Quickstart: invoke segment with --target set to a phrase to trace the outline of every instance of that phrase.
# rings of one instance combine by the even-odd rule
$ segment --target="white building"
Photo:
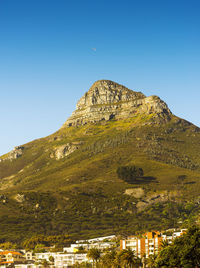
[[[64,254],[58,254],[55,256],[54,263],[56,268],[62,268],[71,266],[75,264],[75,263],[79,263],[86,262],[88,261],[86,253],[78,254],[80,253],[66,253]]]
[[[49,261],[49,257],[52,256],[55,260],[55,256],[58,254],[61,254],[61,252],[46,252],[44,253],[35,253],[35,259],[38,260],[44,260]]]
[[[36,260],[41,261],[46,260],[48,262],[51,255],[54,259],[54,265],[52,265],[52,267],[61,268],[68,267],[73,265],[76,263],[86,262],[90,260],[87,259],[87,254],[85,253],[71,253],[53,252],[48,252],[44,253],[37,253],[35,254],[36,258]],[[40,267],[39,265],[36,267]]]
[[[105,240],[110,241],[116,238],[116,236],[114,235],[109,235],[111,236],[99,237],[95,238],[86,240],[78,240],[76,241],[77,245],[79,243],[89,242],[90,243],[96,242],[103,241]]]
[[[117,244],[114,242],[104,242],[98,241],[100,242],[86,243],[82,243],[72,244],[70,245],[72,246],[63,248],[63,251],[69,253],[77,252],[79,248],[82,248],[87,251],[91,249],[92,248],[96,248],[100,250],[102,250],[106,249],[111,248]]]

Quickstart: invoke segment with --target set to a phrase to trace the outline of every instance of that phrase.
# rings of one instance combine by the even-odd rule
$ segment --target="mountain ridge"
[[[180,220],[184,223],[189,220],[196,221],[200,211],[199,202],[200,180],[200,129],[189,122],[172,114],[167,105],[157,97],[150,97],[151,102],[147,104],[143,101],[149,98],[140,93],[135,92],[108,80],[94,83],[88,92],[78,103],[75,113],[78,117],[74,118],[74,113],[58,131],[48,136],[14,148],[14,150],[1,157],[0,166],[0,238],[8,240],[20,241],[32,235],[44,233],[50,235],[65,233],[70,233],[75,237],[137,231],[151,229],[165,229],[176,226]],[[142,168],[145,176],[132,183],[128,183],[118,178],[116,170],[120,166],[133,166]],[[123,114],[125,102],[121,102],[119,94],[120,90],[125,92],[120,95],[129,98],[127,109]],[[87,109],[92,112],[90,117],[82,117]],[[107,118],[101,119],[106,107]],[[94,112],[93,108],[103,109]],[[114,117],[108,118],[113,113]]]

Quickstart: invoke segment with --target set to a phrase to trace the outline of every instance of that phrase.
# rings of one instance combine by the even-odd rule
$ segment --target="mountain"
[[[199,211],[200,169],[200,129],[187,121],[179,118],[172,113],[165,102],[156,96],[146,97],[142,92],[136,92],[114,82],[106,80],[101,80],[94,83],[85,95],[78,101],[76,109],[59,130],[51,135],[14,148],[11,152],[0,157],[0,240],[20,242],[28,237],[38,234],[52,235],[59,234],[68,234],[74,238],[119,233],[124,234],[153,229],[163,229],[187,224],[198,220]],[[129,183],[117,177],[117,169],[122,166],[135,166],[143,169],[145,175]]]

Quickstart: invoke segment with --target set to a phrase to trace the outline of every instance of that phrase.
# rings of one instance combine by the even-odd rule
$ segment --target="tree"
[[[99,249],[95,248],[92,248],[88,251],[87,256],[90,260],[91,258],[93,262],[93,268],[95,264],[100,258],[101,254]]]
[[[181,236],[175,239],[173,243],[163,248],[158,255],[156,262],[157,263],[157,267],[168,267],[170,268],[175,267],[192,268],[196,267],[200,267],[200,229],[196,226],[192,226],[194,227],[190,227],[186,234],[184,234]]]
[[[41,261],[41,263],[42,267],[47,268],[51,267],[50,266],[49,262],[45,259]]]
[[[26,249],[31,250],[31,249],[33,250],[37,244],[44,244],[46,248],[47,247],[52,246],[56,246],[56,248],[64,248],[62,247],[70,244],[74,241],[70,239],[68,235],[61,235],[51,236],[37,235],[35,236],[34,236],[25,240],[23,243],[23,247]]]
[[[150,255],[147,260],[147,264],[149,268],[156,268],[156,263],[157,255],[155,254],[151,255]]]
[[[118,177],[123,180],[130,183],[134,182],[137,178],[142,177],[144,175],[143,170],[142,168],[139,168],[135,166],[120,166],[119,168],[118,166],[117,173]]]
[[[81,253],[85,253],[86,251],[84,247],[83,246],[79,246],[81,247],[78,247],[78,252]]]
[[[112,267],[117,268],[121,268],[121,264],[122,262],[121,257],[121,253],[120,252],[116,253],[116,254],[112,264]]]
[[[143,266],[143,268],[146,267],[147,261],[146,255],[147,254],[143,253],[141,258],[141,262]]]
[[[11,249],[9,250],[13,249],[16,249],[17,247],[17,245],[10,242],[4,242],[6,243],[1,243],[0,246],[0,248],[6,250]]]
[[[169,246],[169,242],[167,240],[163,240],[160,247],[161,247],[161,249],[165,248],[165,247]]]
[[[184,180],[188,177],[185,175],[179,175],[178,178],[178,183],[180,183],[183,188],[183,186]]]
[[[179,264],[178,256],[178,252],[175,252],[175,247],[174,249],[173,245],[169,245],[169,246],[164,247],[160,252],[156,260],[156,263],[157,267],[169,268],[176,267],[180,267]]]
[[[54,263],[54,257],[53,256],[49,256],[49,261],[52,263]]]
[[[122,250],[121,253],[121,259],[124,264],[131,268],[132,268],[133,264],[137,263],[136,262],[136,257],[134,253],[135,252],[130,249],[124,249],[126,250]]]
[[[117,255],[116,251],[112,251],[108,252],[101,257],[101,262],[104,268],[105,267],[116,267],[116,263]]]
[[[45,245],[43,244],[38,244],[35,246],[34,253],[41,253],[46,252],[45,247]]]

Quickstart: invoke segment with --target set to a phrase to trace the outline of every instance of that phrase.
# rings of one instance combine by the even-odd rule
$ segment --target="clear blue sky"
[[[147,95],[158,95],[167,102],[170,108],[175,114],[188,120],[200,126],[200,114],[199,110],[200,92],[200,0],[194,0],[71,0],[0,0],[0,122],[1,126],[0,135],[0,155],[9,151],[15,146],[52,133],[60,127],[75,108],[76,102],[89,88],[94,81],[100,79],[107,79],[115,81],[135,90],[142,91]]]

